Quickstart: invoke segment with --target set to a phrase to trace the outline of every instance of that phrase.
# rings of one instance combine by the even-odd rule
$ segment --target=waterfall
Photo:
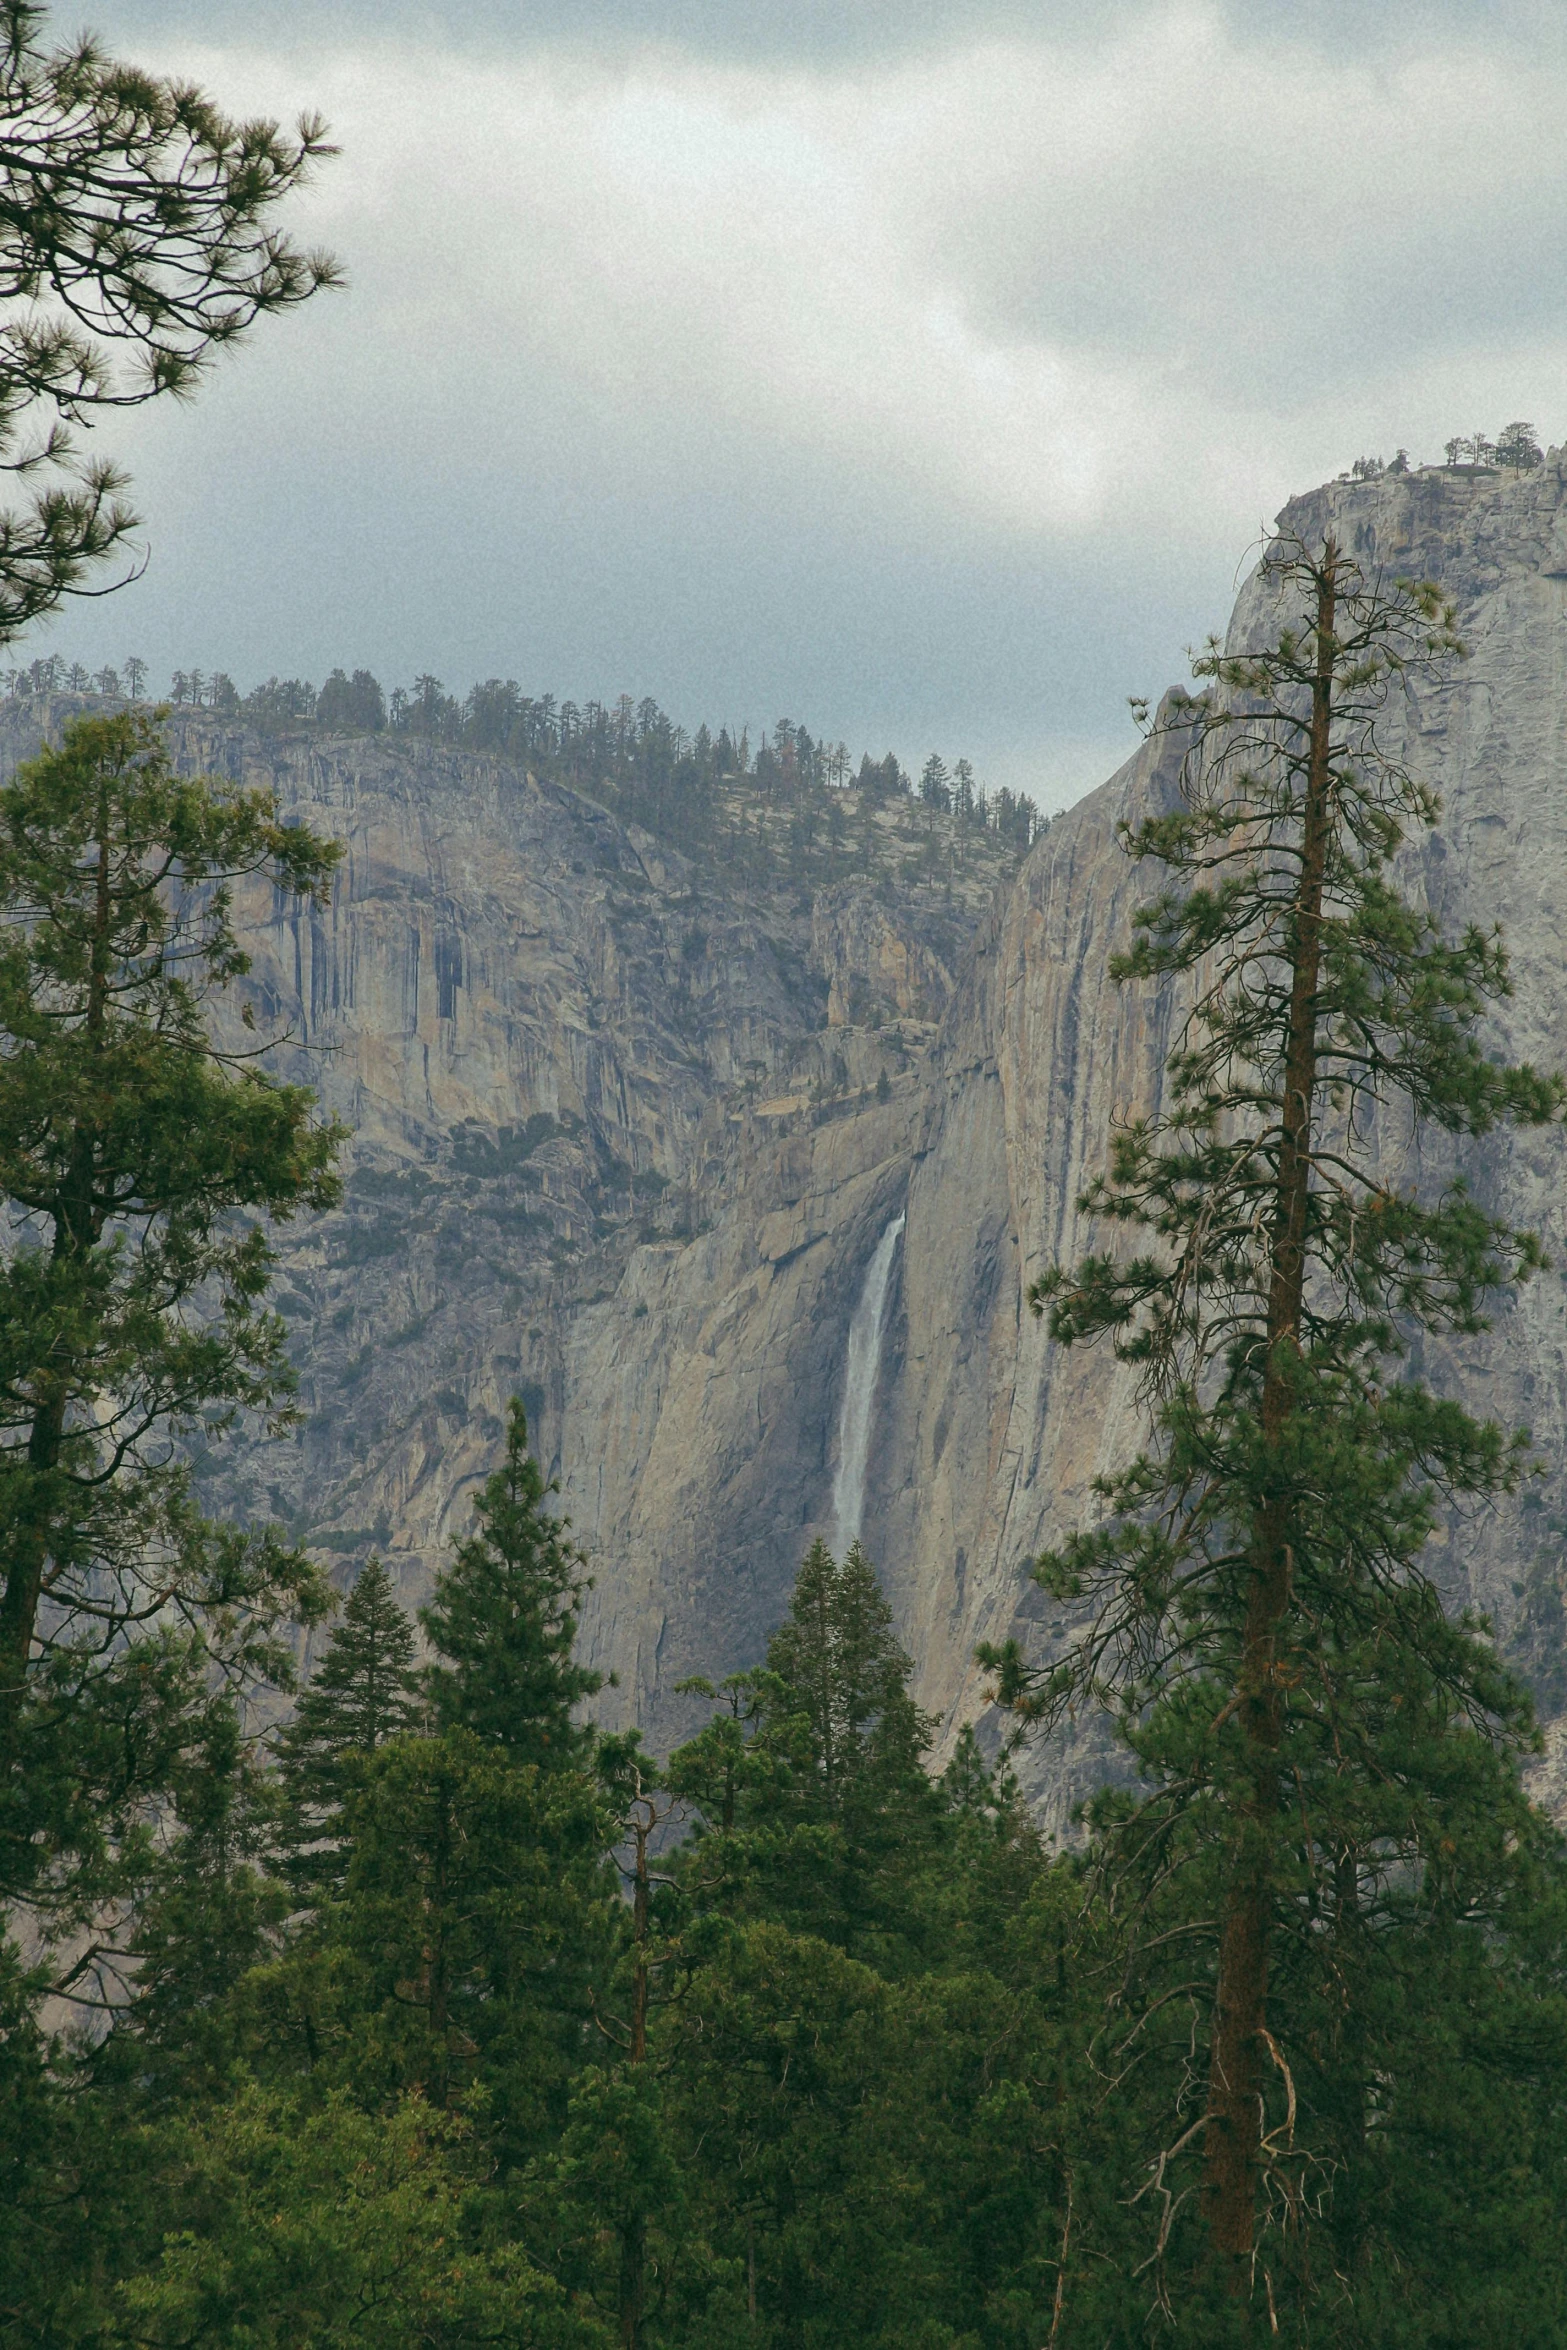
[[[838,1435],[838,1458],[834,1481],[835,1552],[840,1558],[861,1532],[874,1400],[881,1358],[886,1309],[894,1252],[905,1227],[906,1215],[900,1211],[883,1231],[870,1262],[849,1329],[845,1383]]]

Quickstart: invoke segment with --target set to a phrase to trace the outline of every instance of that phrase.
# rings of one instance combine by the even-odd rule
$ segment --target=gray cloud
[[[1448,432],[1524,414],[1559,436],[1564,52],[1555,12],[1434,8],[1295,12],[1163,3],[1067,11],[993,6],[781,11],[711,7],[318,10],[118,1],[98,18],[119,46],[194,73],[234,108],[325,107],[346,150],[311,198],[306,226],[344,252],[353,290],[263,331],[192,409],[116,427],[150,520],[153,566],[140,586],[57,627],[61,647],[261,674],[367,663],[389,681],[429,666],[454,684],[495,672],[564,694],[653,691],[683,718],[798,719],[860,747],[970,751],[1000,780],[1079,789],[1127,745],[1123,697],[1167,682],[1184,644],[1224,618],[1240,556],[1282,497],[1370,448],[1435,454]]]
[[[337,36],[407,39],[499,57],[562,42],[603,49],[665,45],[714,59],[815,64],[830,70],[858,61],[895,59],[1003,36],[1084,48],[1160,18],[1160,0],[795,0],[770,8],[749,0],[557,0],[524,9],[514,0],[332,0],[331,25]],[[1374,7],[1350,0],[1217,0],[1213,12],[1234,44],[1257,50],[1328,56],[1386,55],[1460,43],[1472,50],[1561,48],[1567,35],[1554,0],[1382,0]],[[121,42],[185,38],[263,40],[284,45],[311,45],[321,29],[301,0],[102,0],[89,20]]]

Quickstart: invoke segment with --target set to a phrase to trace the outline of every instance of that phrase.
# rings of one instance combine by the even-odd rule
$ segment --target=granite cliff
[[[878,1236],[903,1211],[868,1470],[864,1526],[918,1667],[921,1697],[947,1728],[983,1710],[983,1683],[969,1662],[977,1639],[1048,1636],[1050,1608],[1021,1574],[1024,1561],[1091,1506],[1091,1481],[1139,1441],[1131,1387],[1100,1351],[1056,1351],[1021,1303],[1028,1281],[1090,1239],[1074,1204],[1115,1116],[1157,1104],[1172,1008],[1158,990],[1112,986],[1106,969],[1148,884],[1116,847],[1116,823],[1174,793],[1172,753],[1152,745],[1051,829],[981,926],[935,1041],[893,1106],[812,1120],[747,1152],[741,1184],[703,1241],[629,1268],[634,1303],[577,1325],[563,1466],[573,1510],[607,1569],[591,1623],[597,1653],[617,1664],[656,1732],[680,1673],[755,1652],[742,1632],[776,1614],[787,1573],[812,1531],[832,1532],[830,1491],[847,1322]],[[1502,921],[1511,948],[1516,991],[1496,1032],[1499,1049],[1557,1066],[1567,1027],[1567,469],[1556,453],[1543,471],[1522,478],[1445,471],[1330,486],[1287,507],[1280,524],[1308,535],[1334,528],[1370,568],[1442,579],[1459,598],[1469,660],[1394,718],[1392,734],[1444,797],[1440,829],[1409,849],[1409,881],[1446,923]],[[1520,1502],[1444,1528],[1435,1556],[1453,1602],[1486,1606],[1551,1713],[1567,1702],[1560,1592],[1567,1510],[1567,1141],[1555,1130],[1503,1137],[1465,1154],[1464,1172],[1507,1215],[1542,1228],[1555,1266],[1502,1307],[1491,1335],[1426,1366],[1478,1409],[1534,1429],[1545,1471]],[[1097,1764],[1092,1736],[1068,1754],[1036,1753],[1028,1769],[1043,1808],[1058,1819]],[[1255,574],[1230,623],[1236,645],[1266,620]],[[1454,1160],[1428,1144],[1416,1175],[1438,1181]],[[1381,1146],[1395,1174],[1408,1146],[1390,1133]]]
[[[831,1536],[850,1327],[876,1248],[898,1216],[866,1458],[862,1523],[944,1737],[985,1707],[974,1642],[1051,1629],[1022,1564],[1089,1505],[1091,1480],[1138,1442],[1132,1392],[1101,1353],[1054,1351],[1021,1303],[1028,1280],[1087,1240],[1074,1203],[1115,1115],[1157,1103],[1172,1010],[1156,990],[1112,986],[1106,968],[1147,885],[1116,848],[1115,825],[1175,790],[1170,753],[1151,746],[1050,829],[1017,874],[898,849],[899,812],[884,809],[885,865],[817,891],[737,885],[571,792],[479,759],[364,740],[262,739],[199,717],[175,723],[180,760],[274,783],[285,804],[346,840],[345,876],[328,913],[253,908],[257,1008],[295,1039],[282,1055],[355,1130],[344,1209],[282,1239],[281,1303],[293,1330],[307,1420],[296,1441],[237,1454],[212,1474],[226,1500],[284,1520],[343,1564],[380,1545],[414,1604],[497,1452],[505,1397],[519,1390],[598,1578],[583,1619],[588,1656],[619,1681],[604,1703],[664,1744],[685,1722],[677,1681],[754,1661],[811,1536]],[[1567,468],[1558,452],[1532,476],[1443,471],[1329,486],[1287,507],[1281,524],[1312,535],[1332,525],[1369,566],[1441,578],[1458,596],[1471,658],[1398,716],[1408,754],[1444,797],[1440,830],[1410,850],[1410,880],[1444,919],[1504,923],[1517,982],[1497,1043],[1552,1066],[1567,1058]],[[1452,1597],[1488,1606],[1553,1714],[1567,1707],[1560,1569],[1567,1537],[1567,1145],[1556,1130],[1489,1143],[1464,1162],[1487,1198],[1543,1230],[1556,1266],[1502,1310],[1489,1337],[1427,1367],[1477,1406],[1533,1428],[1546,1469],[1524,1502],[1445,1530],[1439,1560]],[[1092,1742],[1029,1762],[1037,1798],[1056,1819],[1096,1764]],[[0,750],[13,763],[62,712],[14,703]],[[1265,618],[1254,575],[1230,624],[1236,644]]]

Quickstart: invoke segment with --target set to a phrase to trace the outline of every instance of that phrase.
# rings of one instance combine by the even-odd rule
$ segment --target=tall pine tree
[[[0,1253],[0,1893],[69,1931],[111,1895],[145,1807],[163,1801],[187,1744],[199,1748],[218,1677],[287,1669],[273,1634],[280,1616],[316,1614],[327,1596],[310,1562],[272,1538],[210,1523],[195,1504],[188,1438],[218,1436],[240,1412],[285,1416],[294,1382],[280,1321],[268,1310],[269,1220],[332,1204],[337,1129],[316,1121],[312,1096],[213,1042],[212,1007],[249,966],[232,912],[235,883],[256,876],[296,899],[325,899],[340,850],[304,826],[281,822],[272,794],[174,774],[160,728],[142,711],[74,722],[61,745],[20,768],[0,793],[0,1183],[6,1239]]]
[[[1438,589],[1369,582],[1333,538],[1276,543],[1264,560],[1277,631],[1250,652],[1212,647],[1164,723],[1187,735],[1184,803],[1127,838],[1176,877],[1138,916],[1136,943],[1114,968],[1123,980],[1186,984],[1191,1004],[1161,1114],[1125,1125],[1083,1209],[1146,1238],[1138,1255],[1097,1254],[1040,1282],[1033,1298],[1059,1345],[1103,1334],[1146,1375],[1156,1447],[1103,1487],[1107,1518],[1037,1564],[1038,1580],[1087,1616],[1060,1665],[1034,1674],[1014,1646],[993,1654],[1005,1698],[1042,1718],[1108,1696],[1155,1791],[1136,1814],[1129,1848],[1187,1876],[1195,1909],[1184,1948],[1194,1954],[1214,1922],[1208,1970],[1186,1961],[1207,2085],[1205,2112],[1172,2116],[1161,2187],[1201,2148],[1201,2204],[1218,2273],[1233,2299],[1274,2291],[1273,2256],[1258,2260],[1258,2213],[1299,2233],[1315,2197],[1297,2110],[1304,2048],[1284,2026],[1282,1981],[1332,1975],[1321,1996],[1353,1997],[1348,1951],[1398,1919],[1390,1890],[1408,1881],[1437,1897],[1461,1818],[1442,1790],[1527,1736],[1527,1709],[1475,1625],[1451,1622],[1421,1554],[1442,1508],[1507,1491],[1521,1467],[1520,1440],[1467,1414],[1402,1369],[1409,1333],[1477,1333],[1489,1295],[1539,1262],[1535,1241],[1484,1210],[1460,1179],[1428,1198],[1382,1171],[1370,1143],[1406,1125],[1462,1137],[1558,1115],[1562,1084],[1492,1058],[1479,1023],[1509,984],[1499,937],[1471,928],[1453,941],[1396,881],[1391,862],[1411,830],[1435,823],[1437,801],[1390,747],[1391,724],[1411,679],[1459,653],[1453,607]]]

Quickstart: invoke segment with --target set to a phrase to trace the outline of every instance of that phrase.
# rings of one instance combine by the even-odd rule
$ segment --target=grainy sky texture
[[[346,260],[352,288],[262,329],[192,406],[110,423],[100,438],[132,464],[153,560],[123,597],[70,613],[37,642],[95,663],[140,651],[161,686],[174,666],[226,667],[239,683],[366,664],[389,686],[431,669],[453,688],[492,674],[571,698],[652,693],[684,723],[779,719],[916,763],[933,746],[1056,806],[1097,782],[1131,745],[1124,700],[1182,675],[1182,648],[1224,621],[1246,552],[1283,499],[1370,452],[1436,459],[1450,434],[1528,418],[1548,442],[1567,436],[1567,9],[1533,6],[998,0],[510,0],[102,0],[90,20],[121,54],[196,77],[233,111],[325,112],[343,148],[296,218]]]

